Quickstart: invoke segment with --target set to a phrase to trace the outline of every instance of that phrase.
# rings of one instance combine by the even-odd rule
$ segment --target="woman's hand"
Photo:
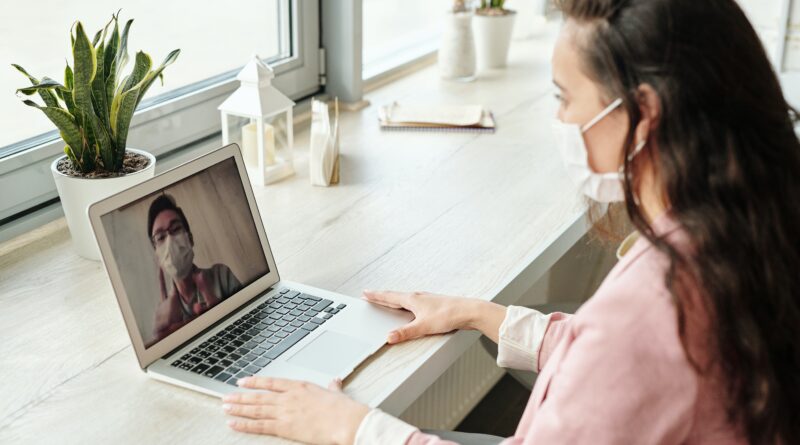
[[[406,309],[414,314],[415,319],[409,323],[389,333],[388,343],[392,344],[429,335],[445,333],[460,329],[478,329],[497,342],[499,326],[505,316],[505,307],[492,303],[472,298],[445,296],[422,292],[408,292],[378,291],[364,290],[364,297],[368,301],[389,307]]]
[[[342,380],[334,380],[328,389],[306,382],[266,377],[249,377],[238,380],[238,385],[244,388],[267,390],[263,392],[231,393],[223,398],[223,408],[226,413],[239,418],[228,422],[229,427],[242,432],[274,435],[297,441],[318,444],[347,445],[353,444],[356,432],[361,422],[369,411],[369,407],[353,400],[341,391]]]

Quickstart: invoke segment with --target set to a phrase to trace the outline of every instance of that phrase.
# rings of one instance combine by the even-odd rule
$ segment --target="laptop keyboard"
[[[346,307],[345,303],[334,307],[332,301],[287,289],[281,289],[278,294],[270,298],[209,338],[197,347],[172,362],[171,366],[199,374],[235,386],[238,379],[254,375],[319,326]]]

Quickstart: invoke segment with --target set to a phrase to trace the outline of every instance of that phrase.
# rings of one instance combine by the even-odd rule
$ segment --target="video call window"
[[[144,344],[148,348],[257,279],[269,273],[268,266],[234,159],[231,158],[159,191],[101,217],[118,269]]]

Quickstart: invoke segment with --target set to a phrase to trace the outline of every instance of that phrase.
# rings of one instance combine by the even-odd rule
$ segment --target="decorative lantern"
[[[240,87],[217,108],[221,111],[222,134],[223,144],[230,144],[229,116],[235,116],[234,128],[241,128],[241,136],[240,145],[246,165],[257,182],[263,185],[272,183],[294,174],[293,155],[293,107],[295,103],[271,85],[274,74],[271,68],[256,55],[255,55],[236,77],[240,82]],[[233,137],[239,136],[237,131]]]

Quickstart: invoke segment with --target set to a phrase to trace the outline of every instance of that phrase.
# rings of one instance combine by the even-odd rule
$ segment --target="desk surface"
[[[548,128],[555,109],[549,70],[552,37],[548,37],[513,43],[510,66],[471,83],[441,82],[435,64],[377,89],[366,96],[373,104],[365,110],[342,114],[341,184],[327,189],[309,186],[306,160],[298,160],[298,175],[270,187],[256,187],[256,195],[282,277],[358,297],[363,289],[425,290],[513,303],[585,232],[583,203],[565,175]],[[174,443],[175,438],[201,443],[282,443],[277,439],[249,436],[227,429],[219,400],[147,378],[138,368],[117,304],[101,264],[75,256],[63,218],[0,246],[0,443]],[[384,348],[366,362],[346,381],[345,391],[357,399],[398,415],[478,337],[464,332]],[[396,100],[402,103],[483,103],[493,111],[499,124],[497,134],[380,132],[376,120],[377,106]],[[307,130],[297,135],[298,150],[307,146]]]

